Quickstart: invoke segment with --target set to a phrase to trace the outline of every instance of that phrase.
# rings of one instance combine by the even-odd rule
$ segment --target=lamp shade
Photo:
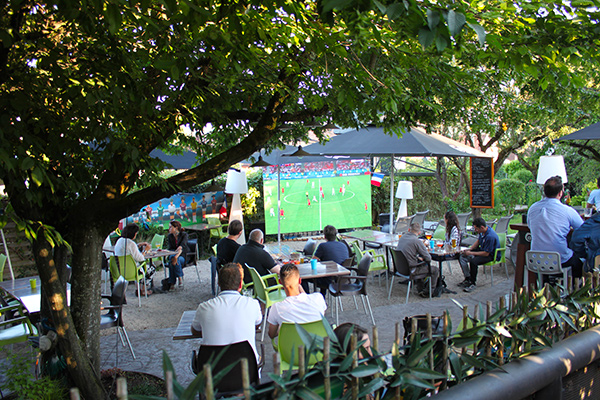
[[[396,193],[395,197],[397,198],[404,199],[413,199],[413,193],[412,182],[410,181],[399,181],[398,184]]]
[[[240,194],[248,192],[248,187],[247,182],[246,175],[244,171],[240,171],[233,169],[229,169],[227,173],[227,179],[226,183],[225,192],[231,194]]]
[[[561,176],[563,183],[567,183],[567,176],[563,156],[557,155],[553,156],[544,156],[540,157],[537,177],[536,182],[543,185],[549,177],[557,176]]]

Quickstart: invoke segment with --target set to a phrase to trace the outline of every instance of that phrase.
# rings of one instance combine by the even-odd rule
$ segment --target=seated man
[[[239,263],[244,269],[244,282],[249,284],[252,280],[249,270],[247,270],[246,264],[251,267],[255,268],[260,275],[267,275],[271,273],[278,273],[280,268],[275,262],[271,255],[264,250],[264,233],[259,229],[253,229],[249,235],[249,241],[238,249],[234,258],[234,263]]]
[[[219,268],[224,265],[233,262],[237,251],[241,246],[237,241],[242,232],[243,226],[239,220],[232,220],[228,227],[228,236],[219,240],[217,247],[217,265]]]
[[[587,208],[591,208],[595,207],[597,212],[598,211],[600,210],[600,176],[597,180],[597,185],[598,189],[592,190],[588,198],[586,206]]]
[[[573,232],[569,246],[574,251],[574,257],[582,258],[586,259],[585,271],[592,271],[594,267],[596,255],[600,255],[600,214],[598,211]]]
[[[550,251],[554,251],[559,253],[563,268],[568,267],[572,267],[572,277],[577,278],[582,277],[582,268],[583,264],[579,257],[573,255],[573,251],[568,247],[567,236],[572,228],[577,230],[583,223],[583,221],[578,213],[573,208],[561,203],[561,198],[564,190],[562,180],[559,176],[549,178],[545,183],[543,189],[546,197],[535,203],[529,208],[527,216],[528,225],[531,232],[531,250]]]
[[[412,223],[409,227],[408,232],[400,237],[396,249],[402,251],[407,260],[412,273],[416,275],[420,275],[431,274],[432,284],[432,289],[437,288],[439,277],[439,268],[436,266],[431,266],[431,256],[423,243],[418,237],[421,233],[421,227],[419,223]],[[428,290],[421,279],[416,282],[419,295],[423,297],[429,297]],[[424,261],[427,265],[416,266]]]
[[[285,264],[280,271],[280,281],[284,288],[286,295],[286,299],[272,305],[270,309],[267,321],[269,322],[268,334],[272,339],[278,336],[279,328],[282,322],[301,323],[306,323],[321,320],[327,307],[323,296],[319,293],[306,294],[301,288],[301,278],[297,266],[293,264]]]
[[[203,344],[210,345],[226,345],[247,340],[252,347],[258,360],[258,355],[255,344],[255,338],[256,326],[260,325],[263,320],[259,301],[240,294],[242,286],[242,276],[243,270],[239,264],[230,263],[223,266],[219,274],[219,284],[221,291],[218,296],[199,304],[191,328],[192,334],[203,336]]]
[[[320,261],[333,261],[341,265],[349,256],[348,246],[344,243],[337,241],[337,229],[331,225],[324,226],[323,232],[326,242],[320,243],[312,257]],[[318,278],[315,283],[320,289],[321,293],[325,296],[328,286],[333,280],[327,277],[325,278]],[[307,291],[307,285],[303,284],[303,288]]]
[[[459,260],[465,279],[459,286],[464,288],[464,292],[471,292],[476,289],[476,280],[479,265],[492,261],[495,254],[495,250],[500,247],[499,242],[499,237],[492,228],[488,226],[483,218],[478,217],[473,220],[473,229],[478,235],[477,240],[466,250],[461,255]]]

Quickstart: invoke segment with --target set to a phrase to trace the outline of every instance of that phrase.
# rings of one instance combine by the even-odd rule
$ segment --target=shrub
[[[505,179],[497,182],[495,186],[495,203],[496,208],[502,207],[505,210],[513,210],[517,204],[521,204],[523,202],[525,191],[525,184],[519,180],[511,179]]]
[[[513,179],[518,180],[526,184],[530,182],[534,181],[534,177],[532,173],[528,170],[524,169],[522,169],[517,171],[509,178]]]

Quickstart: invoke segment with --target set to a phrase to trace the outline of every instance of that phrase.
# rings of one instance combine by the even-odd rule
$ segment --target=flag
[[[373,186],[380,187],[384,174],[380,173],[373,173],[371,179],[371,183]]]
[[[226,198],[224,198],[224,200],[220,209],[219,213],[222,218],[225,218],[227,215],[227,207]]]

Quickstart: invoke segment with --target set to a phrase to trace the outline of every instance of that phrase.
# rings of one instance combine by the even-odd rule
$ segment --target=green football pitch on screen
[[[371,213],[371,191],[370,174],[361,175],[319,178],[292,179],[280,181],[281,209],[281,233],[316,231],[322,230],[325,225],[332,225],[339,229],[363,227],[368,227],[372,226]],[[278,233],[277,180],[264,180],[264,187],[266,234],[274,234]]]

